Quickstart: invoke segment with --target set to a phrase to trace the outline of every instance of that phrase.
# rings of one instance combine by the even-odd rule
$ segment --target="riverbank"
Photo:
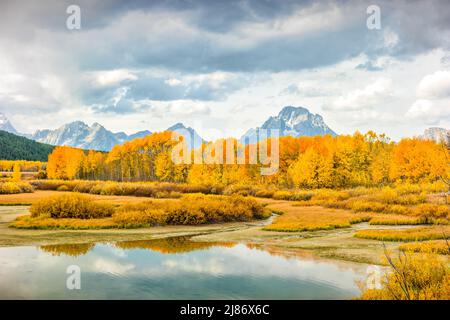
[[[93,243],[157,239],[181,236],[191,236],[193,241],[207,241],[216,242],[221,241],[243,243],[283,255],[310,255],[328,259],[373,264],[381,264],[384,249],[382,243],[376,240],[362,239],[353,237],[356,231],[363,229],[400,229],[409,228],[412,226],[372,226],[366,223],[358,223],[346,228],[327,230],[292,232],[268,231],[262,229],[271,224],[273,217],[265,220],[246,222],[239,222],[190,226],[170,226],[134,229],[77,230],[21,230],[8,227],[10,223],[20,216],[28,214],[28,206],[8,206],[2,205],[0,209],[0,246],[35,246],[61,244]],[[281,207],[286,208],[294,205],[294,202],[262,199],[258,201],[267,203],[269,208],[277,209]],[[108,197],[108,201],[122,202],[135,201],[143,201],[140,197]],[[388,242],[387,247],[394,250],[398,248],[401,242]],[[33,200],[48,195],[38,191]],[[305,210],[300,207],[295,207],[295,210]],[[107,200],[102,196],[97,196],[102,200]]]

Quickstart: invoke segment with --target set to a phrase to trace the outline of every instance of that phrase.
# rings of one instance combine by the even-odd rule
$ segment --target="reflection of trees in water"
[[[266,252],[275,257],[282,257],[287,259],[296,258],[309,258],[313,259],[314,255],[311,253],[304,250],[298,249],[289,249],[287,248],[268,245],[253,243],[246,243],[246,247],[250,249],[254,249]]]
[[[95,244],[93,243],[84,243],[80,244],[70,244],[48,245],[44,245],[39,247],[39,249],[45,252],[49,253],[54,256],[66,255],[70,256],[75,257],[86,254],[87,253],[92,249],[94,248]]]
[[[113,243],[116,248],[127,250],[134,249],[146,249],[166,254],[183,253],[199,250],[207,249],[215,246],[232,248],[236,244],[229,242],[203,242],[191,241],[189,236],[177,237],[146,240],[128,241],[124,241]],[[86,254],[95,247],[95,243],[83,243],[81,244],[69,244],[47,245],[40,246],[39,249],[43,251],[51,254],[54,256],[66,255],[74,257]]]
[[[117,248],[124,249],[147,249],[158,252],[166,254],[181,253],[189,252],[197,250],[207,249],[215,246],[226,247],[233,247],[235,244],[231,242],[205,242],[191,241],[189,237],[174,237],[172,238],[165,238],[149,240],[129,241],[118,242],[114,244]]]

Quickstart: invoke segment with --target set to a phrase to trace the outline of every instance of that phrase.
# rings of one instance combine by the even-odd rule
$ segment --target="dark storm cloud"
[[[82,0],[76,2],[82,9],[82,35],[66,36],[60,41],[71,41],[61,47],[81,69],[88,70],[112,69],[116,67],[129,68],[139,68],[158,67],[194,73],[210,72],[220,70],[236,72],[297,70],[328,65],[364,53],[373,58],[385,54],[397,56],[407,56],[438,47],[449,47],[450,7],[447,1],[434,1],[430,4],[424,1],[379,1],[383,29],[379,31],[368,30],[365,26],[367,6],[373,2],[349,1],[334,2],[292,1],[237,0],[219,1],[183,1],[179,0],[165,1],[118,1]],[[28,37],[39,28],[52,32],[65,34],[65,8],[74,1],[6,1],[1,4],[2,25],[10,25],[16,28],[6,28],[6,34],[20,34]],[[261,28],[267,28],[267,34],[277,29],[277,23],[283,23],[295,12],[310,10],[314,13],[329,10],[341,10],[346,15],[342,21],[328,28],[313,30],[309,34],[301,35],[281,32],[276,36],[259,39],[249,31],[248,40],[252,44],[235,48],[232,41],[222,44],[221,39],[228,36],[238,38],[240,31],[251,23],[262,23]],[[159,13],[166,18],[160,20],[159,28],[150,21],[141,21],[140,29],[129,24],[125,34],[107,32],[133,11],[150,14],[148,20]],[[395,47],[387,49],[379,45],[382,31],[388,28],[398,35],[399,39]],[[178,27],[176,35],[169,30],[166,34],[157,30],[164,29],[164,22],[169,24],[175,22],[175,17],[182,19],[185,25]],[[157,37],[152,38],[152,33],[157,33]],[[193,30],[183,30],[187,26]]]
[[[447,0],[429,1],[359,1],[233,0],[211,1],[177,0],[155,1],[133,0],[128,1],[110,0],[66,0],[22,1],[3,0],[0,4],[0,50],[18,60],[19,66],[27,62],[36,74],[48,73],[66,79],[65,83],[83,104],[101,106],[96,109],[120,113],[136,111],[136,101],[147,100],[167,101],[185,99],[206,101],[223,100],[230,94],[248,86],[248,76],[236,76],[217,84],[207,77],[200,81],[182,81],[188,76],[220,72],[251,75],[318,68],[338,63],[363,54],[367,56],[368,62],[355,67],[361,69],[375,71],[378,67],[371,62],[382,56],[391,56],[401,59],[407,59],[436,48],[450,49],[450,6]],[[91,86],[78,80],[85,72],[126,69],[136,73],[137,79],[102,87]],[[66,7],[75,3],[81,7],[82,27],[80,31],[66,30]],[[382,26],[381,30],[370,30],[366,28],[367,5],[380,5]],[[160,69],[163,74],[177,74],[182,82],[170,85],[166,76],[155,76],[147,70]],[[117,102],[117,95],[121,89],[124,94]]]

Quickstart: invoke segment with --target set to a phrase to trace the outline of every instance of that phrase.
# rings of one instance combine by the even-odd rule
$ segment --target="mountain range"
[[[4,114],[0,113],[0,131],[5,131],[10,133],[28,138],[47,145],[64,145],[76,147],[84,149],[90,149],[102,151],[109,151],[116,145],[152,134],[147,130],[128,135],[123,132],[113,132],[108,130],[97,122],[90,126],[81,121],[75,121],[64,125],[54,130],[46,129],[37,131],[33,134],[27,134],[19,133]],[[275,116],[271,116],[259,127],[249,129],[240,139],[241,144],[246,144],[263,139],[269,136],[273,136],[273,130],[279,130],[279,136],[293,136],[295,137],[306,136],[329,135],[334,136],[338,135],[325,123],[321,115],[312,113],[307,109],[303,107],[286,106]],[[200,147],[202,143],[207,142],[192,128],[180,123],[179,122],[165,130],[177,132],[184,136],[189,148],[196,148]],[[450,143],[450,130],[442,128],[433,127],[428,129],[419,137],[423,139],[429,139],[440,142],[443,141]]]
[[[63,145],[76,147],[84,149],[90,149],[102,151],[109,151],[116,145],[122,144],[127,141],[129,141],[152,134],[150,131],[142,131],[129,135],[128,135],[123,132],[114,133],[106,129],[101,125],[95,122],[92,126],[90,126],[81,121],[76,121],[64,125],[54,130],[39,130],[29,137],[36,141],[53,145]]]

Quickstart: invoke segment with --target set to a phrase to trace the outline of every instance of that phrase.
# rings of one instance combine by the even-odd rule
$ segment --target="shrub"
[[[387,255],[387,259],[389,263],[390,269],[382,278],[382,289],[365,289],[362,294],[361,298],[367,300],[437,300],[439,299],[446,300],[450,299],[450,268],[446,260],[434,254],[417,254],[409,253],[400,253],[396,258],[392,259]]]
[[[86,193],[102,195],[128,195],[148,197],[153,197],[159,193],[159,197],[179,197],[179,194],[190,193],[217,194],[222,192],[223,188],[219,186],[210,186],[194,185],[171,183],[141,182],[125,182],[103,181],[97,181],[75,180],[71,181],[65,180],[33,180],[32,185],[39,190],[56,190],[67,187],[69,191],[74,191],[82,193]]]
[[[351,196],[349,192],[347,191],[342,191],[330,189],[318,189],[320,190],[315,190],[314,195],[312,198],[314,200],[336,201],[343,201],[349,199]]]
[[[114,206],[104,203],[94,202],[91,198],[76,193],[70,194],[58,195],[40,200],[33,204],[30,208],[31,216],[36,217],[63,218],[76,218],[80,219],[101,218],[113,216],[112,215],[114,211]]]
[[[250,196],[254,196],[256,192],[256,191],[253,187],[249,186],[239,185],[230,185],[226,187],[225,187],[223,191],[223,194],[226,195],[235,195]]]
[[[280,200],[299,201],[306,201],[310,200],[313,196],[313,192],[301,191],[292,192],[290,191],[278,191],[273,194],[272,198],[276,200]]]
[[[265,198],[272,198],[275,192],[276,191],[271,190],[261,189],[257,191],[256,191],[255,195],[256,197]]]
[[[113,221],[121,227],[126,228],[151,227],[150,226],[164,225],[168,222],[166,220],[167,215],[163,210],[154,208],[148,208],[141,211],[137,210],[135,211],[122,211],[118,212],[113,215]]]
[[[0,182],[0,194],[12,194],[25,193],[29,193],[33,192],[33,188],[32,185],[27,182],[18,181],[16,182]]]
[[[240,196],[214,196],[196,195],[184,195],[179,201],[147,201],[140,203],[128,204],[121,207],[117,210],[113,217],[116,222],[122,226],[159,225],[167,224],[184,225],[194,225],[208,223],[212,223],[234,221],[248,221],[252,219],[259,219],[268,217],[271,212],[258,203],[253,199]]]
[[[411,213],[412,213],[412,209],[408,207],[400,205],[388,205],[384,211],[385,213],[403,215],[407,215]]]
[[[58,187],[57,190],[58,191],[69,191],[69,189],[66,185],[62,185]]]
[[[418,206],[413,209],[413,213],[415,216],[419,216],[424,218],[430,221],[441,218],[446,218],[450,215],[450,211],[449,207],[445,205],[440,205],[430,204],[426,203],[428,204],[422,204]]]

